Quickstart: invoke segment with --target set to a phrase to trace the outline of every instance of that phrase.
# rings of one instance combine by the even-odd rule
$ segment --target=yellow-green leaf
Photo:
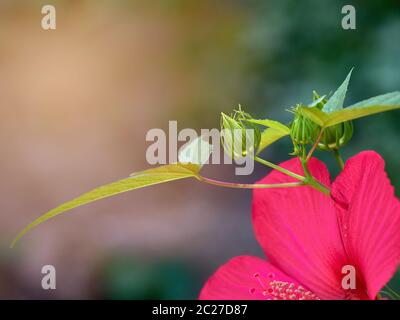
[[[134,173],[129,177],[100,187],[86,193],[53,209],[36,219],[22,230],[12,242],[11,247],[13,247],[20,238],[28,231],[39,224],[64,212],[83,205],[108,197],[132,190],[148,186],[170,181],[192,177],[198,178],[201,165],[191,164],[179,164],[172,164]]]
[[[271,120],[267,119],[249,119],[251,120],[247,120],[247,121],[252,123],[261,125],[267,127],[272,128],[283,133],[285,133],[289,134],[290,132],[290,128],[278,121]]]
[[[283,124],[277,121],[266,119],[250,119],[249,122],[267,127],[269,127],[261,133],[261,137],[257,153],[259,153],[267,147],[283,137],[290,134],[290,128]]]
[[[322,111],[315,107],[311,108],[305,107],[300,107],[298,110],[305,116],[312,120],[312,121],[325,128],[336,124],[366,116],[386,111],[388,111],[400,108],[400,92],[394,92],[374,97],[357,103],[341,110],[328,113]]]
[[[257,151],[257,155],[259,153],[267,147],[290,133],[290,130],[289,132],[277,130],[274,128],[267,128],[261,133],[261,137],[259,146]]]

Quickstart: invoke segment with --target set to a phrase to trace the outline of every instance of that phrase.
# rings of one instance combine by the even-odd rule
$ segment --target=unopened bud
[[[322,150],[331,150],[338,149],[343,146],[349,142],[353,135],[353,125],[352,121],[347,121],[342,123],[326,128],[323,133],[319,143],[318,148]]]
[[[309,119],[298,113],[295,108],[295,117],[291,125],[291,130],[290,134],[293,141],[295,145],[306,145],[312,143],[316,138],[318,134],[319,130],[319,126]]]
[[[225,151],[231,158],[235,159],[245,157],[248,153],[252,154],[256,153],[258,147],[261,139],[261,133],[258,127],[245,120],[252,119],[252,117],[248,114],[239,109],[232,117],[225,114],[221,113],[221,138],[223,147]]]

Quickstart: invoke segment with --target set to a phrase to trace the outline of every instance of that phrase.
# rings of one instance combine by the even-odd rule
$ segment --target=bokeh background
[[[225,190],[191,181],[180,181],[127,193],[74,210],[49,221],[28,233],[13,251],[7,246],[19,230],[32,220],[55,206],[99,185],[125,177],[132,172],[149,167],[145,158],[147,131],[153,128],[168,129],[168,120],[177,120],[179,128],[218,128],[220,111],[229,113],[239,103],[253,115],[287,121],[291,116],[284,110],[298,102],[309,103],[313,89],[327,94],[339,85],[351,67],[355,67],[347,100],[349,104],[368,97],[400,89],[400,9],[398,1],[240,0],[135,0],[49,0],[43,1],[1,0],[0,9],[0,298],[35,299],[96,299],[196,298],[203,283],[214,270],[233,256],[245,254],[263,255],[253,235],[250,217],[251,191]],[[375,149],[385,157],[389,176],[400,191],[399,110],[356,121],[355,137],[344,153],[346,158],[363,149]],[[41,7],[51,3],[57,8],[57,31],[41,30]],[[41,287],[41,267],[48,264],[55,265],[57,272],[57,290],[44,291]],[[357,30],[341,29],[341,7],[352,3],[357,9]],[[276,162],[286,159],[290,150],[288,141],[281,141],[268,150],[264,156]],[[234,180],[233,166],[205,166],[204,175]],[[253,177],[240,177],[242,181],[252,182],[267,174],[265,168],[257,166]]]

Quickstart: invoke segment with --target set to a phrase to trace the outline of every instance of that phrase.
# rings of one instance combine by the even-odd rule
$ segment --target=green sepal
[[[311,108],[302,106],[298,108],[298,112],[311,120],[323,128],[326,128],[341,123],[363,117],[387,111],[398,109],[400,108],[400,92],[398,91],[393,92],[381,95],[364,100],[341,110],[328,113],[322,111],[315,107]]]

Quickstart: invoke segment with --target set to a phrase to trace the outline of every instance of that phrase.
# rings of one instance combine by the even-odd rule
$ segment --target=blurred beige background
[[[235,98],[232,93],[239,80],[241,70],[238,53],[217,61],[212,55],[219,45],[230,50],[229,36],[237,23],[234,10],[227,12],[217,4],[211,7],[198,1],[171,11],[160,3],[151,5],[123,2],[113,5],[108,1],[55,1],[57,12],[57,30],[45,31],[41,29],[41,1],[20,1],[18,6],[14,1],[2,1],[0,9],[0,92],[1,196],[0,234],[4,255],[13,262],[11,271],[23,288],[5,287],[1,293],[4,298],[33,291],[35,296],[78,298],[88,297],[93,270],[105,251],[127,249],[143,256],[176,255],[201,260],[219,257],[221,248],[229,241],[240,241],[241,237],[251,236],[250,223],[243,234],[239,233],[242,222],[248,219],[247,212],[239,213],[234,193],[203,186],[193,181],[177,182],[125,194],[74,210],[36,228],[25,236],[11,253],[6,246],[24,225],[53,207],[97,186],[126,176],[130,173],[145,168],[146,132],[155,127],[167,128],[169,120],[178,120],[180,128],[192,126],[197,129],[218,126],[218,110],[230,109]],[[57,292],[40,291],[41,266],[52,263],[57,269]],[[229,74],[230,83],[211,76],[215,72]],[[221,202],[219,197],[232,198],[232,204]],[[223,214],[222,206],[226,210],[234,208],[236,212]],[[232,218],[235,214],[243,217],[237,222]],[[3,287],[8,281],[0,276]],[[248,211],[248,202],[241,207]],[[203,97],[206,88],[211,90]],[[220,233],[221,226],[226,232]]]

